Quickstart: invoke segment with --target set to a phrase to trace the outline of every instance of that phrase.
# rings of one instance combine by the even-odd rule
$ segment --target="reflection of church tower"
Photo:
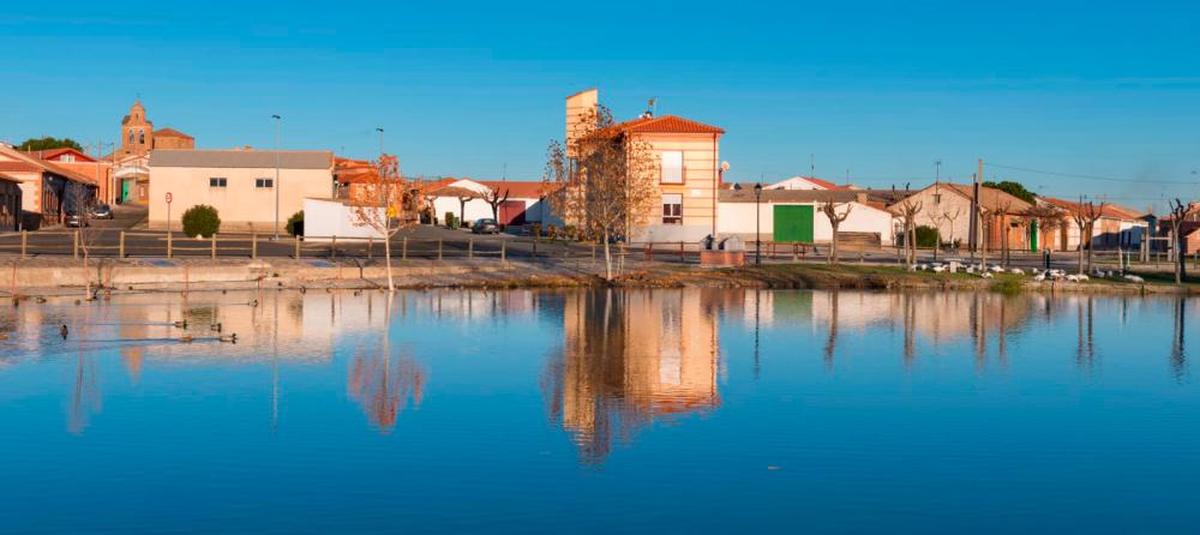
[[[153,146],[153,123],[146,118],[145,108],[139,100],[132,105],[129,114],[122,119],[121,146],[120,153],[125,155],[132,154],[147,154]]]

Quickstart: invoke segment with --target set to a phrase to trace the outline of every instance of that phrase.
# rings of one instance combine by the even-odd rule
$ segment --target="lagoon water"
[[[927,293],[921,294],[688,289],[623,291],[441,291],[397,293],[307,292],[148,294],[77,306],[70,299],[0,309],[0,425],[0,532],[614,532],[988,531],[1196,532],[1200,471],[1199,301],[1174,298]],[[239,336],[237,345],[216,341],[215,323]],[[184,319],[193,342],[179,342]]]

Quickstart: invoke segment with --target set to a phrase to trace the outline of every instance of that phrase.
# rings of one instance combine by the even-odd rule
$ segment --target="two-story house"
[[[614,130],[648,146],[656,161],[658,202],[644,225],[634,229],[630,237],[635,242],[649,241],[658,242],[679,241],[696,242],[709,235],[717,235],[717,195],[722,177],[722,164],[719,157],[719,145],[724,129],[674,115],[655,116],[648,112],[640,117],[614,125]],[[589,89],[566,98],[566,121],[567,145],[571,146],[573,132],[577,132],[579,121],[598,107],[598,89]]]

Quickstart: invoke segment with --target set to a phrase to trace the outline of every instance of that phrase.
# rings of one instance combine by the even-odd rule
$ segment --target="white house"
[[[551,213],[550,208],[544,197],[544,184],[540,182],[524,181],[484,181],[464,178],[446,181],[427,195],[432,206],[433,216],[443,225],[447,212],[468,223],[477,219],[493,217],[492,206],[484,199],[491,191],[507,198],[497,206],[497,219],[502,225],[516,226],[535,223],[548,224],[562,224]]]
[[[833,235],[831,223],[822,210],[824,203],[832,201],[839,215],[849,208],[849,214],[839,227],[839,238],[845,241],[888,246],[893,244],[893,214],[884,209],[881,203],[870,201],[866,192],[851,190],[837,190],[833,191],[811,190],[764,189],[758,201],[752,188],[721,190],[719,197],[718,211],[719,233],[723,236],[736,235],[746,240],[753,240],[757,233],[763,241],[806,243],[831,243]]]
[[[303,205],[304,215],[304,231],[305,241],[330,241],[335,238],[372,238],[381,239],[385,236],[382,231],[364,222],[356,213],[356,210],[369,210],[375,212],[372,218],[377,221],[382,221],[384,211],[384,207],[351,207],[346,199],[306,198]]]

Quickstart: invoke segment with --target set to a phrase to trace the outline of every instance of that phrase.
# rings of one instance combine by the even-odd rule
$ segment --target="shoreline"
[[[1034,282],[1030,276],[1003,274],[987,280],[973,275],[906,271],[902,266],[881,265],[804,263],[722,268],[649,263],[633,264],[611,281],[604,281],[601,266],[551,260],[506,262],[409,260],[392,265],[397,289],[414,290],[441,288],[486,289],[613,287],[618,288],[678,288],[683,287],[905,291],[989,291],[1005,293],[1103,293],[1119,295],[1173,294],[1178,295],[1200,295],[1200,285],[1193,282],[1178,286],[1149,274],[1145,283],[1110,280]],[[34,259],[0,263],[0,295],[12,299],[73,295],[85,298],[85,283],[102,281],[105,293],[133,293],[289,289],[293,290],[322,289],[372,290],[387,288],[386,268],[376,263],[316,259],[263,261],[190,259],[117,261],[105,260],[91,263],[86,276],[81,263]]]

